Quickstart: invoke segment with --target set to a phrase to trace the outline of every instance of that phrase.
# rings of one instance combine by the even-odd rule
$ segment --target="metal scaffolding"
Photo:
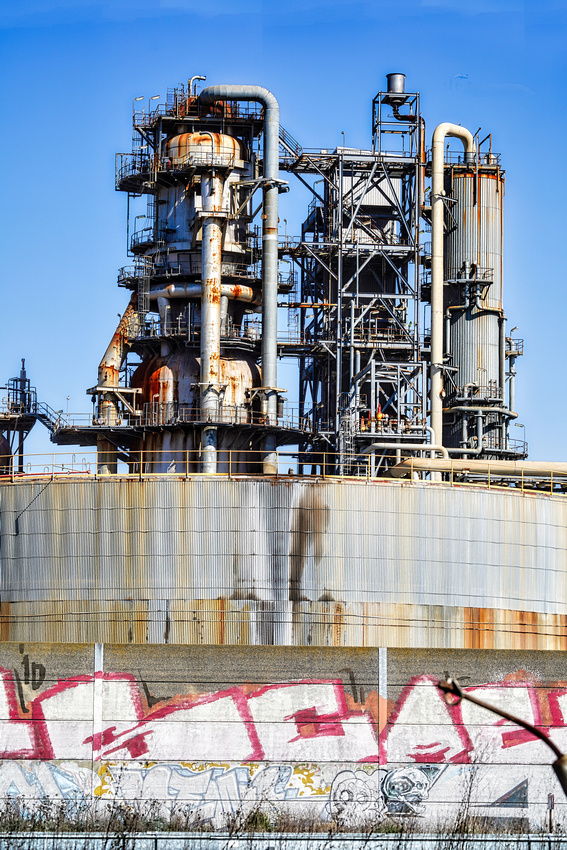
[[[309,447],[314,451],[335,452],[337,469],[346,472],[358,462],[354,457],[377,442],[376,469],[400,454],[399,443],[427,443],[426,369],[427,343],[421,326],[420,307],[423,252],[420,242],[420,195],[423,184],[423,129],[417,93],[400,96],[381,91],[373,101],[372,150],[338,147],[335,151],[301,152],[295,158],[286,149],[280,165],[310,187],[313,197],[298,241],[285,243],[283,251],[301,269],[300,301],[296,306],[302,349],[300,355],[300,413],[313,422],[313,435]]]

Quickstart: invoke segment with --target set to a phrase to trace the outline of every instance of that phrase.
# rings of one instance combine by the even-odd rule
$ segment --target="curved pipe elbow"
[[[279,175],[279,105],[275,96],[264,87],[251,85],[215,85],[204,88],[199,96],[199,101],[204,104],[209,104],[218,101],[252,101],[261,103],[265,109],[264,123],[265,139],[265,153],[264,176],[271,180],[277,180]]]
[[[438,125],[435,129],[433,135],[433,156],[435,160],[435,150],[444,145],[444,141],[447,136],[459,138],[462,142],[465,150],[465,162],[474,162],[476,152],[476,148],[473,135],[467,128],[449,122],[445,122]]]
[[[261,103],[268,109],[279,109],[278,101],[272,93],[264,87],[253,85],[227,84],[229,85],[211,85],[204,88],[199,95],[199,99],[202,103],[209,104],[216,101],[237,100],[257,101]]]

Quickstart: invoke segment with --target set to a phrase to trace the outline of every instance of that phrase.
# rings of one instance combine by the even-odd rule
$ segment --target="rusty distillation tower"
[[[93,425],[96,431],[100,471],[116,472],[119,459],[152,472],[189,471],[211,473],[227,471],[229,455],[231,472],[275,471],[275,446],[299,440],[298,424],[283,420],[283,402],[276,378],[276,315],[278,295],[286,286],[278,274],[278,194],[286,184],[278,178],[279,109],[275,97],[260,87],[210,87],[196,97],[193,81],[170,92],[168,102],[149,113],[133,113],[134,152],[117,157],[116,188],[128,194],[129,210],[139,198],[147,198],[147,211],[133,219],[137,225],[128,240],[133,262],[120,270],[118,284],[132,291],[130,302],[99,366],[98,382],[90,391],[96,403]],[[253,226],[255,190],[261,190],[261,232]],[[256,328],[259,315],[263,330],[261,342]]]

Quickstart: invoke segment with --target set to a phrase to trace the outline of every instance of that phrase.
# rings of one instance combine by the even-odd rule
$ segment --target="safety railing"
[[[310,417],[300,415],[298,406],[285,402],[281,403],[277,416],[271,419],[268,415],[253,408],[250,404],[232,405],[219,403],[215,410],[192,405],[156,401],[145,403],[138,413],[132,414],[126,411],[109,421],[87,414],[69,414],[59,418],[55,433],[65,429],[98,429],[109,426],[115,428],[148,428],[189,424],[202,425],[251,426],[255,428],[275,428],[311,434],[313,429]],[[195,380],[195,390],[198,394],[198,376]]]
[[[192,151],[182,156],[174,157],[163,157],[157,164],[159,170],[171,171],[174,170],[185,170],[192,167],[201,167],[205,166],[212,167],[230,168],[234,167],[235,159],[233,148],[229,148],[223,149],[221,146],[214,151],[205,149]]]
[[[133,233],[131,237],[130,248],[132,252],[140,249],[144,249],[159,242],[165,242],[167,231],[165,227],[161,227],[157,228],[153,227],[148,227]]]
[[[524,345],[524,340],[507,337],[506,340],[506,356],[511,357],[519,356],[523,355]]]
[[[431,480],[429,472],[420,471],[419,459],[415,458],[415,469],[411,457],[404,470],[405,478],[395,477],[380,464],[379,458],[371,455],[345,454],[341,457],[334,453],[314,452],[276,451],[268,474],[264,468],[266,453],[261,450],[220,449],[216,453],[217,469],[215,473],[202,473],[203,453],[198,449],[157,451],[144,449],[102,452],[78,450],[67,452],[31,454],[24,459],[23,470],[19,471],[17,460],[9,456],[0,456],[0,480],[6,482],[27,481],[35,478],[59,480],[85,480],[117,478],[141,479],[158,477],[173,478],[213,477],[226,478],[269,477],[288,480],[295,478],[314,480],[348,479],[407,487],[417,485],[471,487],[526,494],[567,496],[567,477],[552,470],[539,472],[536,478],[518,464],[515,471],[503,475],[498,461],[486,464],[486,471],[481,474],[462,470],[462,463],[457,460],[442,472],[440,481]],[[424,445],[423,454],[428,455],[428,447]],[[390,457],[390,465],[396,461]]]
[[[448,394],[447,403],[457,402],[459,403],[487,401],[503,401],[504,397],[504,390],[495,383],[484,385],[470,383],[468,384],[456,387],[453,393]]]
[[[195,97],[190,97],[186,91],[179,90],[168,93],[168,99],[167,104],[158,104],[152,111],[136,110],[133,115],[134,126],[143,128],[148,127],[153,127],[157,120],[163,117],[170,116],[182,118],[187,116],[202,117],[208,114],[212,114],[238,120],[260,120],[262,116],[262,108],[259,104],[236,101],[219,102],[212,104],[202,104]]]
[[[478,162],[479,167],[496,167],[500,165],[501,155],[500,153],[487,152],[480,155]],[[459,151],[445,151],[444,159],[445,164],[454,165],[461,165],[465,164],[465,155],[463,150]],[[432,150],[428,148],[426,155],[427,162],[432,160]],[[476,163],[469,167],[476,168]]]
[[[462,266],[457,268],[455,267],[445,269],[445,278],[446,282],[467,284],[476,283],[488,284],[492,282],[494,278],[494,269],[491,267],[482,267],[472,264],[468,270]]]
[[[204,149],[190,152],[182,156],[175,157],[165,156],[158,159],[157,155],[151,157],[137,152],[125,154],[116,154],[115,177],[115,184],[117,189],[121,189],[121,184],[124,180],[141,175],[146,175],[152,172],[183,172],[189,169],[202,167],[233,168],[235,164],[234,150],[230,149],[213,151]]]

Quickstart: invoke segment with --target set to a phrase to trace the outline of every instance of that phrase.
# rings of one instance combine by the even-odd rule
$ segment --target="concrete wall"
[[[550,767],[552,752],[520,730],[468,704],[447,708],[434,684],[447,671],[477,693],[548,730],[558,745],[567,749],[567,653],[309,648],[24,644],[0,643],[0,794],[38,799],[44,795],[56,800],[79,798],[106,804],[115,800],[130,805],[153,801],[162,817],[181,809],[191,822],[223,829],[229,818],[262,808],[270,819],[284,813],[297,823],[304,819],[356,829],[416,817],[424,829],[433,829],[450,821],[465,809],[487,818],[490,825],[506,823],[533,829],[546,825],[548,793],[556,795],[555,822],[567,826],[567,806]]]

